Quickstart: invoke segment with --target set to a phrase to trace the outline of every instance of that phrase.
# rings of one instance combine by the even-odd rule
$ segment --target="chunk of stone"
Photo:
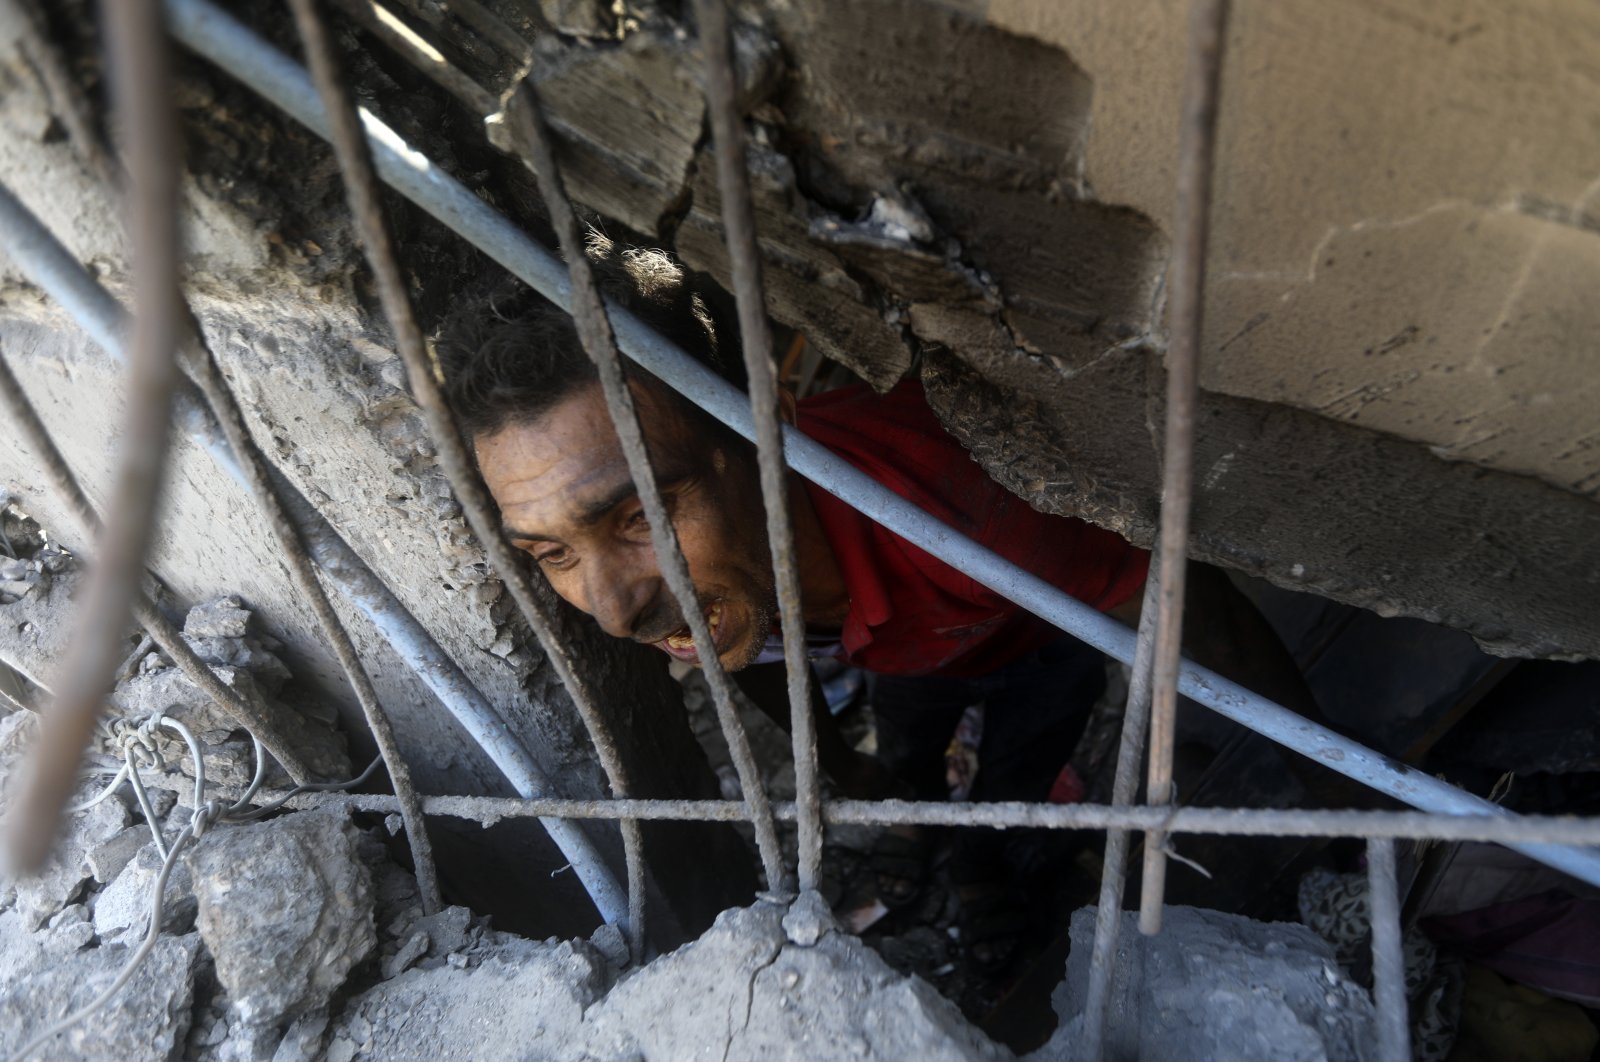
[[[47,929],[39,934],[44,950],[54,957],[76,951],[88,945],[97,936],[85,904],[78,903],[70,905],[50,919]]]
[[[960,1060],[1010,1058],[1010,1052],[989,1040],[926,982],[894,971],[857,938],[838,932],[826,933],[806,947],[790,945],[783,923],[786,908],[771,903],[724,912],[705,935],[623,981],[588,1012],[586,1049],[596,1057],[690,1058],[707,1056],[749,1060],[836,1058]]]
[[[631,950],[622,932],[614,923],[603,923],[589,936],[589,942],[607,961],[612,967],[620,969],[628,965],[631,958]]]
[[[430,969],[414,968],[353,998],[332,1025],[330,1045],[342,1040],[361,1047],[362,1057],[409,1062],[436,1062],[438,1058],[457,1057],[493,1062],[540,1058],[585,1058],[580,1046],[584,1011],[604,992],[608,979],[605,960],[582,942],[538,943],[521,940],[483,955],[475,965],[464,969],[443,965]]]
[[[214,829],[186,858],[195,883],[200,932],[215,960],[217,973],[242,1023],[261,1027],[320,1008],[376,943],[370,874],[357,852],[357,831],[342,814],[298,813],[263,823]]]
[[[426,932],[415,931],[395,954],[383,963],[382,970],[384,978],[392,978],[407,970],[427,954],[430,946],[430,938]]]
[[[459,906],[450,906],[430,915],[417,919],[413,924],[413,932],[420,931],[427,935],[431,943],[427,954],[437,957],[445,956],[462,950],[467,947],[470,941],[472,914],[469,909]]]
[[[38,874],[19,878],[15,881],[17,909],[21,912],[30,928],[37,928],[78,897],[84,885],[92,877],[87,856],[91,847],[116,835],[129,825],[128,811],[118,800],[108,799],[80,814],[70,817],[47,862]]]
[[[1376,1058],[1374,1007],[1366,991],[1341,974],[1329,946],[1303,925],[1260,922],[1240,916],[1187,907],[1167,907],[1160,935],[1148,938],[1139,933],[1134,912],[1125,913],[1110,996],[1106,1043],[1108,1057],[1168,1059],[1183,1062],[1228,1058],[1240,1062]],[[1067,978],[1053,1000],[1062,1023],[1049,1043],[1030,1058],[1043,1062],[1065,1062],[1079,1057],[1096,909],[1083,908],[1073,914]]]
[[[206,638],[244,638],[247,633],[251,612],[244,608],[240,598],[229,594],[191,608],[186,616],[183,631],[186,640]]]
[[[201,947],[197,934],[162,938],[110,1005],[50,1041],[33,1057],[100,1059],[163,1062],[176,1058],[185,1040],[192,1010],[194,966]],[[7,1049],[16,1049],[59,1019],[96,998],[117,977],[132,951],[120,944],[79,951],[34,970],[27,978],[0,989],[0,1029],[5,1030]]]
[[[140,938],[147,932],[155,885],[164,862],[152,843],[147,843],[112,882],[93,899],[93,917],[95,930],[103,940],[123,939],[128,943]],[[180,861],[169,874],[163,893],[162,930],[167,933],[186,933],[193,928],[197,910],[189,869]]]
[[[102,884],[108,883],[117,877],[133,858],[138,851],[150,843],[150,831],[143,825],[135,825],[126,828],[110,838],[101,842],[90,849],[87,856],[89,869],[95,880]]]

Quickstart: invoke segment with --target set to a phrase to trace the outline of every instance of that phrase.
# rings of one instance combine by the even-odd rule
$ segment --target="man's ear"
[[[779,414],[783,423],[792,425],[796,423],[797,402],[793,392],[788,388],[780,385],[778,389],[779,407]]]

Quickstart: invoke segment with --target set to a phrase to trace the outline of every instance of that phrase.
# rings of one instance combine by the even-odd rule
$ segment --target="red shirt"
[[[1126,601],[1145,581],[1150,556],[1113,533],[1073,518],[1041,513],[993,480],[945,430],[927,404],[920,382],[911,378],[882,396],[860,384],[821,394],[798,403],[798,429],[885,486],[971,538],[1082,601],[1105,611]],[[810,482],[805,484],[849,591],[850,607],[840,637],[847,662],[877,673],[974,677],[988,673],[1061,636],[1056,628],[872,521]]]

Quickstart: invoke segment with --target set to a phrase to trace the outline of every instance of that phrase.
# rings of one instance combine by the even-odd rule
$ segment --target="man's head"
[[[567,315],[533,295],[457,312],[438,337],[452,405],[473,442],[480,470],[498,504],[509,540],[532,556],[559,595],[594,618],[607,633],[655,645],[680,659],[701,662],[683,616],[660,573],[648,526],[593,368]],[[753,661],[770,632],[775,600],[757,471],[750,445],[645,372],[631,371],[631,388],[658,481],[724,666],[734,670]],[[618,250],[596,238],[590,247],[605,293],[726,376],[739,376],[722,363],[712,317],[676,262],[660,251]]]

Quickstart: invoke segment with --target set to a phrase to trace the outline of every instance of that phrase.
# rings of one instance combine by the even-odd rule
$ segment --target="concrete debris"
[[[252,613],[237,596],[228,595],[197,605],[187,613],[182,637],[223,683],[256,708],[259,718],[289,720],[283,734],[309,768],[322,778],[349,778],[351,767],[342,736],[334,729],[335,711],[313,698],[295,697],[292,705],[276,699],[292,675],[276,653],[282,647],[272,638],[251,631]],[[137,673],[118,686],[111,697],[114,708],[129,719],[142,720],[161,712],[187,725],[205,745],[208,778],[236,787],[247,785],[255,770],[252,743],[230,717],[159,652],[151,652],[141,663]],[[158,739],[163,755],[192,777],[193,765],[180,738],[163,730]],[[274,785],[287,780],[275,764],[268,780]],[[185,787],[180,777],[174,774],[165,783],[156,779],[152,784]]]
[[[954,1006],[923,981],[896,973],[858,939],[832,931],[808,947],[790,946],[784,927],[785,907],[764,903],[723,913],[705,936],[627,977],[587,1013],[588,1050],[594,1057],[684,1058],[717,1055],[727,1059],[900,1058],[935,1059],[989,1059],[1010,1057],[1010,1053],[973,1028]]]
[[[147,844],[140,849],[116,878],[93,899],[93,922],[96,933],[105,941],[121,939],[125,943],[136,943],[147,931],[154,887],[163,862],[152,843]],[[180,861],[169,874],[164,893],[162,933],[183,934],[193,929],[197,913],[197,906],[189,869]],[[139,827],[148,843],[150,835],[143,827]]]
[[[353,999],[333,1024],[327,1057],[429,1062],[442,1057],[470,1057],[481,1060],[584,1057],[580,1047],[584,1014],[605,989],[608,980],[606,960],[582,942],[544,943],[517,941],[516,946],[491,951],[466,968],[442,965],[430,970],[410,969]]]
[[[167,1062],[178,1057],[188,1030],[193,999],[194,967],[201,948],[198,935],[163,938],[119,994],[116,1003],[99,1011],[92,1021],[82,1023],[55,1038],[37,1057]],[[26,978],[0,990],[0,1029],[5,1029],[9,1046],[19,1046],[49,1025],[94,999],[114,980],[130,956],[130,949],[119,944],[84,950],[32,969]]]
[[[356,854],[356,832],[345,816],[306,813],[291,815],[263,823],[213,830],[185,858],[195,882],[200,932],[216,962],[216,972],[243,1024],[263,1027],[326,1005],[330,996],[376,944],[369,871]]]
[[[1228,1058],[1238,1062],[1376,1058],[1375,1012],[1368,993],[1341,973],[1330,947],[1304,926],[1264,922],[1213,911],[1177,906],[1167,907],[1160,935],[1146,938],[1138,932],[1136,912],[1125,912],[1109,1006],[1107,1053],[1112,1058],[1158,1058],[1180,1062]],[[1084,907],[1073,915],[1066,982],[1057,989],[1054,1004],[1062,1023],[1048,1044],[1029,1058],[1041,1062],[1066,1062],[1079,1056],[1096,909]]]
[[[84,886],[92,877],[87,853],[94,847],[115,836],[130,824],[130,817],[126,807],[116,800],[108,799],[66,822],[64,831],[44,868],[36,875],[15,880],[16,905],[30,928],[38,928],[78,897]]]
[[[90,849],[87,856],[89,870],[95,881],[101,884],[107,884],[117,877],[140,849],[150,842],[149,828],[141,824],[128,827]]]

